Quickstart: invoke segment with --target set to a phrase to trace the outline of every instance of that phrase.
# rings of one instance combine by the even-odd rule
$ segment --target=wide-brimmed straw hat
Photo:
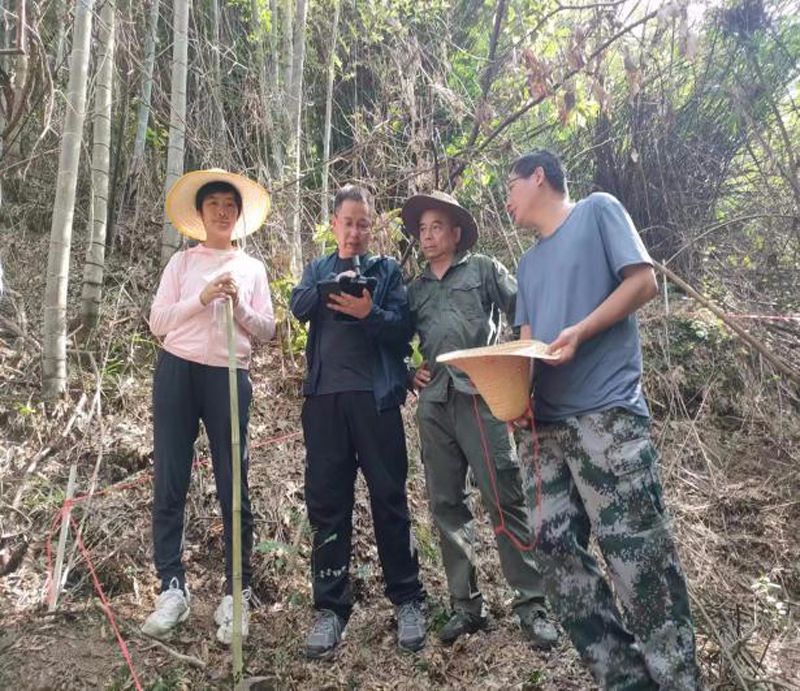
[[[491,346],[474,348],[448,352],[437,357],[437,362],[456,367],[464,371],[468,376],[486,402],[495,418],[505,421],[514,420],[522,416],[528,408],[530,392],[530,360],[534,358],[546,360],[556,359],[558,354],[547,354],[547,344],[534,340],[521,340]]]
[[[451,214],[454,224],[461,228],[461,237],[457,247],[457,251],[464,251],[472,247],[476,242],[478,235],[477,223],[469,211],[462,207],[456,199],[447,193],[439,191],[434,191],[429,194],[418,194],[409,198],[402,207],[401,216],[404,228],[404,232],[418,239],[419,235],[419,221],[424,211],[431,209],[444,209]]]
[[[165,206],[166,215],[176,230],[186,236],[201,241],[207,240],[206,231],[199,212],[196,207],[196,196],[199,189],[209,182],[225,182],[234,186],[240,194],[242,202],[241,212],[234,227],[231,240],[241,239],[259,229],[263,224],[270,210],[270,195],[263,186],[241,175],[231,173],[222,169],[213,168],[205,170],[192,171],[179,178],[170,189],[166,197]]]

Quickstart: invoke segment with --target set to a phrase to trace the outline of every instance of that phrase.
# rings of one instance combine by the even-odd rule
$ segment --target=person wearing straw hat
[[[411,312],[425,362],[413,375],[413,385],[420,392],[417,415],[429,506],[440,537],[440,546],[451,598],[452,614],[438,635],[448,645],[461,636],[488,627],[487,608],[478,586],[473,547],[474,519],[467,502],[466,479],[470,469],[495,528],[498,553],[505,578],[515,591],[513,606],[525,636],[538,647],[551,648],[557,641],[557,632],[546,616],[544,591],[535,562],[518,460],[506,425],[494,417],[466,375],[436,362],[437,357],[449,350],[485,346],[498,341],[502,312],[513,320],[517,290],[516,281],[499,261],[470,251],[479,233],[473,216],[450,195],[437,191],[410,197],[401,210],[405,231],[418,240],[427,263],[423,273],[408,286]]]
[[[265,342],[275,335],[275,323],[265,266],[233,244],[263,226],[271,201],[265,188],[247,178],[218,169],[189,172],[174,183],[166,198],[165,213],[178,232],[201,243],[173,255],[165,268],[149,315],[150,331],[163,342],[154,374],[153,397],[154,441],[154,495],[152,515],[155,566],[161,582],[161,594],[142,627],[144,634],[163,639],[190,614],[190,597],[181,556],[184,531],[184,513],[193,460],[193,448],[202,420],[209,439],[216,490],[222,511],[225,554],[225,594],[215,613],[218,640],[225,645],[231,643],[233,612],[232,583],[232,452],[227,335],[224,328],[225,300],[233,300],[239,401],[242,484],[241,488],[243,609],[242,636],[248,634],[248,605],[253,523],[247,480],[247,422],[252,390],[248,373],[252,338]]]
[[[395,259],[367,254],[373,216],[371,197],[365,189],[350,184],[336,192],[332,225],[338,246],[334,252],[309,262],[291,296],[291,309],[296,318],[309,324],[306,358],[308,371],[305,381],[302,420],[306,448],[305,501],[313,533],[312,568],[314,606],[317,615],[304,644],[307,658],[330,659],[341,640],[354,603],[349,573],[356,470],[361,469],[369,492],[377,548],[385,582],[385,594],[395,606],[398,645],[403,650],[418,651],[426,641],[425,595],[419,576],[418,554],[411,527],[406,491],[408,463],[405,437],[400,408],[406,397],[406,368],[404,359],[410,352],[410,323],[407,297],[399,266]],[[361,286],[361,291],[322,292],[327,288],[346,285]]]
[[[538,240],[519,261],[516,321],[523,339],[533,337],[547,343],[551,361],[539,363],[535,369],[534,408],[535,430],[519,430],[520,459],[538,461],[541,475],[541,527],[537,554],[550,604],[600,686],[611,689],[697,689],[700,685],[688,591],[672,537],[658,472],[657,452],[649,434],[649,412],[641,387],[642,361],[636,310],[658,294],[651,258],[622,204],[609,194],[595,193],[576,203],[570,201],[562,162],[551,152],[537,151],[516,159],[509,172],[507,208],[517,226],[535,231]],[[588,547],[590,530],[595,533],[624,616],[620,614],[611,591]]]

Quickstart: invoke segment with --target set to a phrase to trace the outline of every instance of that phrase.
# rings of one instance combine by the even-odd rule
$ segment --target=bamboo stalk
[[[66,541],[69,530],[70,522],[71,505],[69,503],[74,495],[76,482],[77,464],[73,463],[70,468],[65,501],[66,509],[61,521],[59,540],[57,550],[55,565],[50,586],[48,611],[51,612],[55,611],[61,587],[62,572],[66,546]]]
[[[766,359],[782,374],[796,385],[800,386],[800,373],[789,364],[776,355],[763,343],[740,326],[709,299],[701,294],[679,276],[662,264],[654,261],[654,268],[659,271],[672,282],[693,298],[702,304],[721,320],[744,341]]]
[[[242,548],[241,521],[241,467],[237,370],[233,310],[231,297],[226,300],[226,319],[229,366],[229,380],[232,456],[232,510],[233,622],[232,645],[234,690],[238,691],[243,688],[242,621]]]

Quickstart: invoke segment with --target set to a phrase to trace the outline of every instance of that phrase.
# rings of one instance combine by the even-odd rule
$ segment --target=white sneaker
[[[218,641],[225,645],[230,645],[232,641],[233,619],[233,595],[225,595],[216,610],[214,616],[214,620],[218,627],[216,636]],[[249,607],[251,596],[251,588],[243,589],[242,596],[242,639],[246,638],[249,633]]]
[[[190,611],[190,596],[186,584],[182,590],[176,577],[170,580],[169,589],[161,593],[156,602],[156,608],[147,618],[141,629],[144,634],[156,638],[163,638],[168,637],[174,627],[188,618]]]

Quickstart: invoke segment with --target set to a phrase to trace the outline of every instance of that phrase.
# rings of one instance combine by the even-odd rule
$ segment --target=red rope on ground
[[[121,652],[128,666],[137,691],[144,691],[135,671],[131,655],[127,645],[120,632],[109,603],[97,576],[95,568],[89,553],[77,528],[74,519],[70,516],[70,521],[73,529],[78,547],[89,571],[96,591],[103,605],[104,611],[115,634]]]
[[[261,448],[268,445],[276,444],[301,435],[303,431],[294,431],[296,432],[289,433],[271,438],[258,443],[252,445],[252,448]]]
[[[94,497],[106,495],[142,486],[152,476],[150,471],[135,480],[116,483],[101,490],[66,499],[53,518],[45,543],[47,570],[45,589],[51,599],[54,595],[53,589],[57,587],[53,578],[52,539],[73,506]],[[119,648],[128,666],[137,691],[142,691],[142,687],[136,674],[128,647],[118,628],[109,603],[100,583],[92,560],[73,518],[69,516],[70,521],[79,550],[84,560],[107,617],[116,636]],[[301,430],[290,433],[276,436],[252,446],[258,448],[284,441],[302,434]],[[193,467],[204,465],[209,461],[198,460],[193,463]]]
[[[796,315],[791,314],[787,315],[772,315],[752,314],[748,314],[726,313],[726,316],[736,319],[746,319],[768,321],[800,322],[800,314]]]
[[[533,442],[533,456],[532,460],[535,468],[536,496],[535,514],[538,518],[539,524],[535,532],[533,541],[529,544],[522,543],[510,532],[506,526],[504,514],[500,499],[496,476],[496,471],[490,451],[483,423],[478,410],[477,395],[473,395],[473,408],[479,431],[484,454],[484,459],[492,487],[495,506],[501,522],[494,526],[495,535],[505,535],[518,550],[524,552],[531,552],[536,548],[541,532],[541,476],[539,466],[539,445],[532,413],[529,401],[526,416],[530,419]]]

